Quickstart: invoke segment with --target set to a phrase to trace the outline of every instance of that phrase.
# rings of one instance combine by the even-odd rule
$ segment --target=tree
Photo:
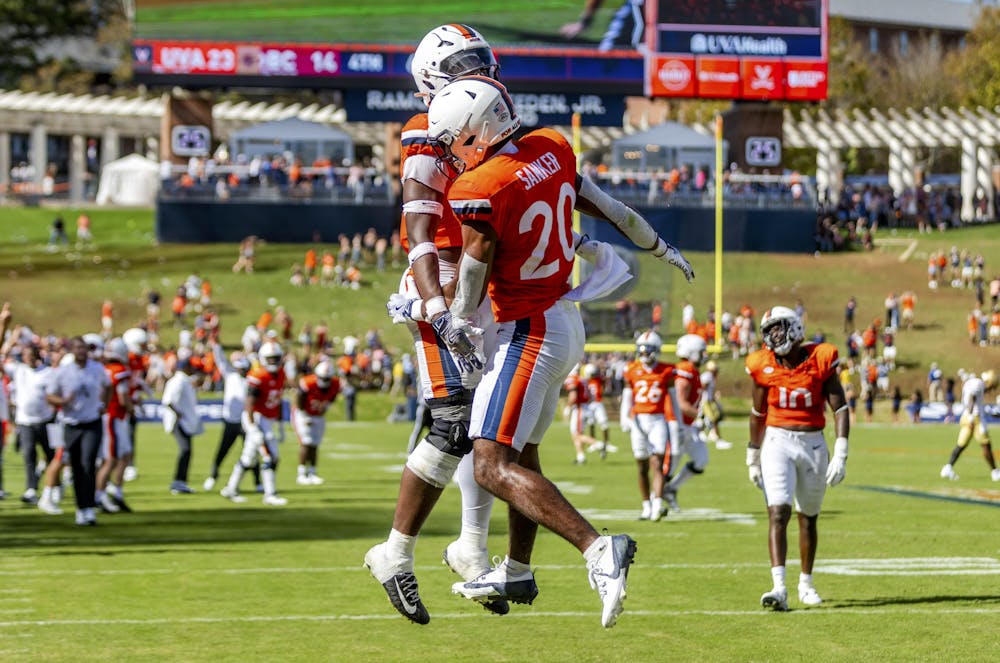
[[[1000,31],[1000,8],[991,6],[983,6],[977,22],[967,36],[965,49],[955,57],[954,64],[955,77],[963,86],[963,100],[965,104],[972,107],[981,106],[993,108],[1000,104],[1000,40],[996,39]]]
[[[52,45],[60,39],[70,37],[94,37],[108,19],[121,14],[123,6],[116,0],[0,0],[0,37],[4,45],[0,52],[0,85],[7,87],[15,86],[23,76],[37,72],[44,65],[50,65],[59,58],[43,55],[40,47]]]

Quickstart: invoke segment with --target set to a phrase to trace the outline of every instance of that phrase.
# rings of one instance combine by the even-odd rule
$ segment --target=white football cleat
[[[127,466],[124,471],[123,476],[124,481],[129,482],[136,480],[138,477],[138,473],[137,469],[133,466]]]
[[[655,522],[661,520],[666,514],[666,510],[663,505],[663,500],[660,498],[654,498],[651,502],[651,507],[650,520]]]
[[[728,450],[734,447],[732,443],[722,439],[720,439],[715,442],[715,446],[717,450]]]
[[[814,606],[822,604],[822,600],[815,588],[811,586],[800,584],[798,587],[799,601],[803,604],[809,606]]]
[[[951,464],[947,464],[941,469],[940,474],[941,478],[952,480],[958,480],[959,476],[955,473]]]
[[[105,493],[101,497],[98,502],[100,508],[107,513],[117,513],[121,511],[120,507],[118,505],[109,495]]]
[[[489,602],[506,601],[523,604],[531,604],[538,594],[538,588],[531,570],[516,574],[511,572],[508,566],[505,562],[470,581],[454,583],[452,587],[453,593],[462,595],[466,598],[485,604]]]
[[[325,481],[323,478],[315,474],[307,476],[308,480],[311,485],[322,485]]]
[[[50,499],[40,499],[37,504],[38,508],[46,514],[55,515],[59,515],[63,514],[63,510],[55,503]]]
[[[638,519],[641,520],[649,520],[651,516],[652,512],[651,503],[648,501],[643,501],[641,512]]]
[[[365,553],[364,565],[382,586],[395,609],[404,617],[418,624],[428,624],[431,618],[420,598],[417,581],[413,572],[413,559],[390,561],[386,554],[387,543],[383,542],[374,546]]]
[[[484,549],[471,553],[457,540],[450,543],[446,548],[443,554],[443,562],[455,573],[467,581],[471,581],[488,572],[492,569],[489,559],[488,551]],[[498,600],[482,602],[484,608],[496,614],[503,615],[509,613],[509,605],[506,600],[498,599]]]
[[[262,500],[263,504],[271,506],[283,506],[287,504],[287,499],[274,494],[270,495],[265,495]]]
[[[306,485],[312,485],[310,478],[306,475],[299,475],[296,479],[296,484],[305,486]]]
[[[613,627],[623,610],[623,602],[626,597],[626,587],[628,572],[637,548],[636,542],[627,535],[616,535],[614,536],[602,536],[606,544],[600,556],[595,562],[587,564],[589,581],[592,588],[597,590],[603,603],[602,624],[605,628]]]
[[[784,587],[780,589],[774,589],[761,595],[761,606],[774,611],[788,611],[787,600],[787,591]]]
[[[1000,468],[996,468],[996,469],[991,470],[991,480],[995,482],[1000,481]]]
[[[235,503],[245,503],[248,499],[237,491],[230,489],[227,484],[220,492],[221,496]]]
[[[207,477],[203,483],[203,489],[206,491],[210,491],[213,489],[216,482],[216,477]]]

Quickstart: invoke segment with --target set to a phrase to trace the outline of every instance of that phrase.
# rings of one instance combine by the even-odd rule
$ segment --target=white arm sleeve
[[[581,185],[578,195],[594,205],[613,225],[638,247],[644,250],[653,251],[658,247],[661,240],[657,233],[639,213],[625,205],[602,190],[587,177],[581,177]]]
[[[468,254],[463,254],[461,261],[454,299],[450,309],[453,316],[468,320],[474,316],[479,306],[488,270],[487,263],[482,262]]]

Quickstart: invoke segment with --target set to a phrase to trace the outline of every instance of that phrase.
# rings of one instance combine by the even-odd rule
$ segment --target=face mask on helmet
[[[662,340],[657,334],[650,332],[646,332],[639,337],[636,341],[636,355],[640,362],[647,366],[652,366],[657,362],[660,349],[662,345]]]
[[[500,70],[495,55],[486,40],[472,28],[459,24],[450,24],[437,27],[423,38],[414,53],[410,63],[410,70],[418,90],[418,96],[422,97],[426,103],[446,85],[460,76],[481,75],[496,79]]]
[[[328,362],[320,362],[316,367],[314,373],[317,379],[317,385],[321,388],[325,389],[329,387],[331,383],[333,375],[333,370],[332,365]]]
[[[779,356],[786,356],[794,345],[804,339],[804,329],[800,320],[793,310],[784,307],[774,307],[765,314],[761,324],[761,334],[764,345]]]
[[[488,149],[510,137],[520,127],[520,121],[515,112],[513,103],[504,87],[494,80],[480,76],[470,76],[456,81],[445,87],[433,100],[428,111],[428,140],[438,157],[438,162],[446,169],[458,174],[476,167],[486,158]]]
[[[703,360],[707,349],[704,339],[699,336],[691,334],[686,334],[678,339],[676,353],[679,358],[688,360],[697,365]]]
[[[261,348],[259,354],[260,363],[269,373],[277,373],[281,368],[282,353],[279,347],[273,343],[265,343]]]

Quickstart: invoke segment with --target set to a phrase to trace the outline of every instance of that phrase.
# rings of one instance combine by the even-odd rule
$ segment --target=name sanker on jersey
[[[530,190],[533,186],[557,173],[560,169],[560,165],[556,156],[551,152],[547,152],[523,168],[516,170],[515,174],[525,185],[525,191]]]

